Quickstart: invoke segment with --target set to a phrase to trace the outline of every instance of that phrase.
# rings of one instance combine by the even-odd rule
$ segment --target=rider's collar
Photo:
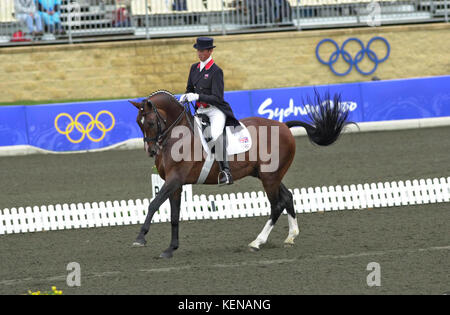
[[[207,70],[209,70],[214,63],[214,59],[213,61],[212,57],[211,55],[208,59],[203,62],[201,60],[197,67],[201,71],[202,71],[204,67]]]

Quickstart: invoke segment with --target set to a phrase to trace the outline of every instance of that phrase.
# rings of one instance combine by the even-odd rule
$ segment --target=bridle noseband
[[[169,127],[162,131],[161,122],[166,126],[167,124],[167,120],[163,118],[159,111],[157,109],[153,102],[149,99],[146,99],[153,111],[156,115],[157,128],[157,132],[156,136],[152,138],[148,137],[145,137],[145,130],[144,133],[144,137],[143,139],[147,144],[154,141],[160,150],[163,146],[162,142],[170,130],[180,122],[183,116],[186,112],[185,106],[181,113],[178,117]],[[150,114],[150,112],[145,112],[144,106],[146,104],[142,102],[140,110],[142,116],[144,119],[146,115]]]

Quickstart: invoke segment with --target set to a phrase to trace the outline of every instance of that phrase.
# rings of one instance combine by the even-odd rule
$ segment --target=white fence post
[[[14,232],[13,227],[11,219],[10,210],[7,208],[3,210],[3,219],[5,223],[5,228],[6,234],[10,234]]]
[[[0,210],[0,235],[2,235],[6,234],[6,224],[4,223],[5,219],[4,214],[3,214],[6,209],[2,210],[4,211]]]

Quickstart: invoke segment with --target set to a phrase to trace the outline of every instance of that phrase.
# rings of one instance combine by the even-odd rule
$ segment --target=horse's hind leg
[[[295,211],[294,206],[292,193],[281,183],[280,188],[280,201],[282,204],[282,209],[286,209],[288,214],[289,232],[288,236],[283,243],[287,246],[293,246],[295,238],[299,235],[299,230]]]
[[[271,205],[271,214],[269,219],[266,223],[263,229],[256,239],[248,245],[250,249],[255,251],[260,249],[260,246],[266,243],[270,233],[278,219],[283,210],[279,201],[280,194],[279,181],[275,186],[272,182],[270,185],[265,181],[263,181],[263,185],[266,191],[269,200]]]

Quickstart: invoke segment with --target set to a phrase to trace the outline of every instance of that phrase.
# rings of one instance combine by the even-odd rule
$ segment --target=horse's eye
[[[155,122],[148,122],[148,126],[151,128],[153,128],[155,124],[153,123]]]

